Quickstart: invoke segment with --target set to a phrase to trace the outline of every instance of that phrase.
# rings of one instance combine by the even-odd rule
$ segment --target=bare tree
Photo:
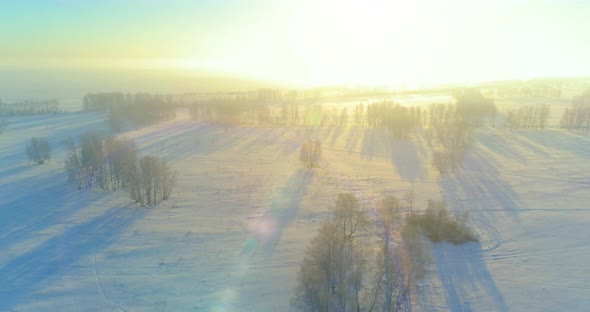
[[[300,161],[304,163],[307,168],[315,168],[318,164],[319,160],[321,156],[322,149],[321,148],[321,143],[318,139],[314,140],[308,139],[302,146],[300,150]]]
[[[375,298],[382,298],[381,302],[375,302],[371,305],[379,306],[381,311],[409,311],[411,302],[410,295],[411,271],[402,267],[401,262],[400,253],[402,249],[402,244],[400,240],[394,241],[392,236],[397,225],[401,223],[403,208],[402,202],[392,195],[387,195],[381,202],[378,208],[376,218],[377,230],[377,235],[381,238],[382,244],[377,259],[377,273],[372,284],[377,286],[374,290]]]
[[[27,146],[26,151],[29,159],[34,162],[38,164],[43,164],[47,160],[51,159],[51,148],[48,142],[48,138],[32,137],[31,140]]]
[[[317,235],[312,241],[307,249],[303,264],[298,275],[298,283],[292,303],[298,309],[302,311],[360,311],[361,305],[361,297],[364,268],[363,254],[360,245],[352,242],[344,236],[339,225],[333,222],[327,221],[321,225]]]
[[[360,209],[358,199],[351,193],[338,193],[335,203],[334,214],[334,221],[341,229],[344,236],[352,240],[358,232],[366,227],[368,220],[365,212]]]
[[[334,311],[338,312],[369,311],[408,311],[410,302],[409,297],[410,285],[408,275],[403,274],[404,268],[388,242],[399,212],[401,212],[399,201],[393,197],[386,198],[380,208],[378,220],[381,225],[379,235],[383,240],[379,247],[379,251],[374,257],[365,246],[370,242],[363,238],[367,232],[369,221],[367,214],[360,209],[358,200],[352,193],[341,193],[336,198],[333,218],[324,222],[306,250],[305,258],[298,274],[298,282],[292,302],[293,306],[302,311]]]
[[[156,205],[162,201],[168,199],[175,185],[177,173],[173,171],[166,161],[158,157],[152,156],[144,156],[139,161],[139,163],[131,168],[129,193],[131,198],[137,202],[142,206]]]
[[[70,137],[63,142],[65,146],[67,154],[65,162],[66,171],[68,172],[69,179],[76,184],[78,189],[81,189],[83,185],[83,172],[81,157],[79,149],[76,145],[73,139]]]

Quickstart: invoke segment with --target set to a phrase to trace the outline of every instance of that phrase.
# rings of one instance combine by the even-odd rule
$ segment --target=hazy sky
[[[460,82],[545,76],[589,76],[590,70],[590,1],[561,0],[499,1],[447,0],[332,1],[228,0],[207,1],[187,0],[103,0],[99,1],[47,0],[0,0],[0,70],[20,70],[103,71],[144,70],[152,73],[162,71],[190,74],[207,72],[297,83],[301,85],[348,83],[381,84]]]

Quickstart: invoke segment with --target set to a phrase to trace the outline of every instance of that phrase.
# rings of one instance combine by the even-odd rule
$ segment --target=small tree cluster
[[[176,174],[164,159],[152,156],[138,157],[138,151],[135,143],[131,140],[110,137],[104,138],[101,134],[94,132],[88,132],[81,135],[79,145],[76,144],[72,138],[66,139],[65,143],[67,154],[65,165],[70,179],[80,188],[90,188],[97,186],[105,190],[114,190],[122,188],[127,188],[132,199],[144,206],[157,204],[169,197],[175,185]]]
[[[575,129],[590,129],[590,90],[583,95],[576,97],[572,100],[572,105],[564,111],[560,124],[561,127],[572,130]]]
[[[341,193],[336,198],[333,218],[324,222],[306,250],[305,258],[298,275],[298,281],[292,303],[300,311],[410,311],[411,305],[409,280],[389,243],[389,239],[393,224],[397,221],[394,215],[384,216],[389,213],[395,214],[396,212],[387,208],[387,212],[380,213],[379,222],[384,225],[382,234],[383,242],[376,253],[371,253],[367,247],[369,242],[366,238],[370,224],[367,213],[361,210],[358,200],[352,193]]]
[[[474,126],[478,126],[483,125],[487,119],[494,125],[497,108],[493,101],[493,100],[484,97],[480,90],[474,89],[465,89],[463,90],[456,91],[454,95],[456,100],[456,112],[463,121]]]
[[[432,166],[441,173],[447,173],[454,170],[459,167],[465,154],[473,145],[475,141],[474,134],[475,127],[470,123],[465,121],[457,112],[456,106],[449,104],[433,104],[428,108],[429,118],[429,126],[425,131],[426,140],[433,149],[432,158]]]
[[[301,145],[300,154],[300,160],[307,168],[311,169],[316,167],[321,157],[322,150],[321,147],[321,142],[317,139],[315,140],[309,139]]]
[[[174,187],[177,173],[173,171],[166,161],[158,157],[152,156],[145,156],[140,159],[138,164],[133,167],[131,172],[129,192],[132,199],[136,202],[143,206],[155,205],[164,200],[168,199]]]
[[[461,244],[478,240],[475,234],[468,226],[468,214],[463,214],[456,216],[450,215],[447,208],[446,202],[440,201],[429,200],[427,210],[421,214],[412,214],[407,218],[408,225],[420,228],[425,235],[433,242],[447,241],[456,244]]]
[[[95,132],[87,132],[80,135],[78,145],[71,137],[64,141],[67,153],[65,165],[70,178],[79,188],[90,188],[97,186],[105,190],[115,190],[126,186],[133,167],[137,160],[137,147],[133,141],[124,139],[118,139],[111,137],[105,138],[102,134]]]
[[[549,112],[549,106],[545,104],[539,105],[530,105],[522,106],[516,109],[508,110],[506,114],[504,126],[505,128],[514,129],[542,129],[546,128],[548,122]]]
[[[47,138],[32,137],[29,143],[26,148],[26,152],[29,159],[30,160],[38,164],[43,164],[47,160],[51,159],[51,148]]]
[[[393,102],[385,101],[386,102],[372,103],[367,107],[366,114],[367,126],[374,128],[385,128],[394,137],[403,137],[410,133],[410,131],[421,125],[419,115],[421,115],[421,108],[417,108],[415,107],[409,108]]]

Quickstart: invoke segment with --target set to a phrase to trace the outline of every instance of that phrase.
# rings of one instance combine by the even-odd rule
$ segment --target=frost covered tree
[[[393,247],[393,231],[402,210],[400,201],[393,197],[385,198],[378,209],[375,222],[380,243],[375,254],[368,248],[373,240],[367,239],[368,229],[372,227],[367,214],[360,207],[358,199],[352,193],[341,193],[336,198],[333,217],[321,224],[317,234],[307,247],[303,263],[297,276],[297,284],[291,304],[300,311],[335,311],[339,312],[380,311],[387,312],[411,310],[410,289],[410,274]]]
[[[365,256],[366,253],[359,238],[360,231],[364,229],[367,221],[366,214],[360,210],[357,199],[350,193],[338,194],[335,204],[333,218],[323,223],[318,231],[317,235],[311,242],[306,250],[306,254],[298,275],[298,282],[292,302],[293,306],[302,311],[358,311],[365,310],[367,291],[365,283],[368,268]]]
[[[29,159],[34,162],[38,164],[43,164],[47,160],[51,159],[51,148],[48,142],[47,138],[36,137],[32,137],[28,145],[27,144],[26,152]]]
[[[374,278],[373,283],[374,289],[373,291],[375,298],[372,304],[377,307],[382,311],[410,311],[410,295],[411,269],[405,269],[402,263],[400,255],[397,251],[401,250],[401,243],[393,240],[394,231],[399,224],[401,224],[403,207],[402,202],[393,196],[388,195],[381,201],[377,210],[376,219],[376,231],[377,235],[381,240],[381,246],[377,256]]]
[[[121,139],[110,137],[103,142],[103,148],[105,152],[105,162],[107,173],[108,173],[106,186],[114,190],[125,187],[127,186],[132,173],[133,168],[137,162],[138,156],[138,150],[134,141],[127,139]]]
[[[65,167],[69,178],[72,182],[76,184],[77,188],[80,189],[83,187],[83,178],[81,157],[79,149],[74,141],[71,137],[63,141],[66,149],[66,154]]]
[[[142,206],[156,205],[162,201],[168,199],[175,185],[177,172],[172,170],[165,160],[154,156],[144,156],[139,160],[138,164],[131,168],[129,191],[130,197]]]
[[[351,193],[338,193],[335,203],[334,214],[334,221],[342,230],[342,234],[346,237],[350,239],[354,238],[358,233],[359,231],[363,230],[368,222],[365,212],[360,209],[358,199]]]

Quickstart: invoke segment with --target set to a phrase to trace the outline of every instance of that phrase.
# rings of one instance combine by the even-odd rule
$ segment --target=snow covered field
[[[176,120],[121,134],[136,141],[142,153],[163,156],[179,171],[178,183],[171,199],[154,208],[140,208],[133,204],[124,191],[111,192],[76,190],[68,183],[64,167],[63,139],[91,129],[107,131],[103,114],[74,112],[58,115],[9,118],[9,128],[0,138],[0,311],[287,311],[305,249],[322,219],[328,218],[336,193],[352,192],[369,208],[386,192],[401,198],[408,188],[415,187],[416,207],[423,207],[427,198],[445,198],[453,211],[467,211],[482,243],[459,246],[440,244],[429,246],[430,259],[425,277],[418,283],[414,307],[415,311],[560,311],[585,310],[590,304],[590,213],[590,135],[554,129],[522,131],[479,129],[476,146],[467,156],[461,171],[442,177],[430,166],[431,151],[421,135],[410,141],[388,142],[379,130],[350,128],[296,129],[239,127],[231,129],[191,121],[182,112]],[[298,148],[306,137],[318,137],[325,147],[319,169],[305,170],[298,160]],[[37,167],[26,161],[25,146],[31,136],[47,136],[53,149],[53,160]]]

